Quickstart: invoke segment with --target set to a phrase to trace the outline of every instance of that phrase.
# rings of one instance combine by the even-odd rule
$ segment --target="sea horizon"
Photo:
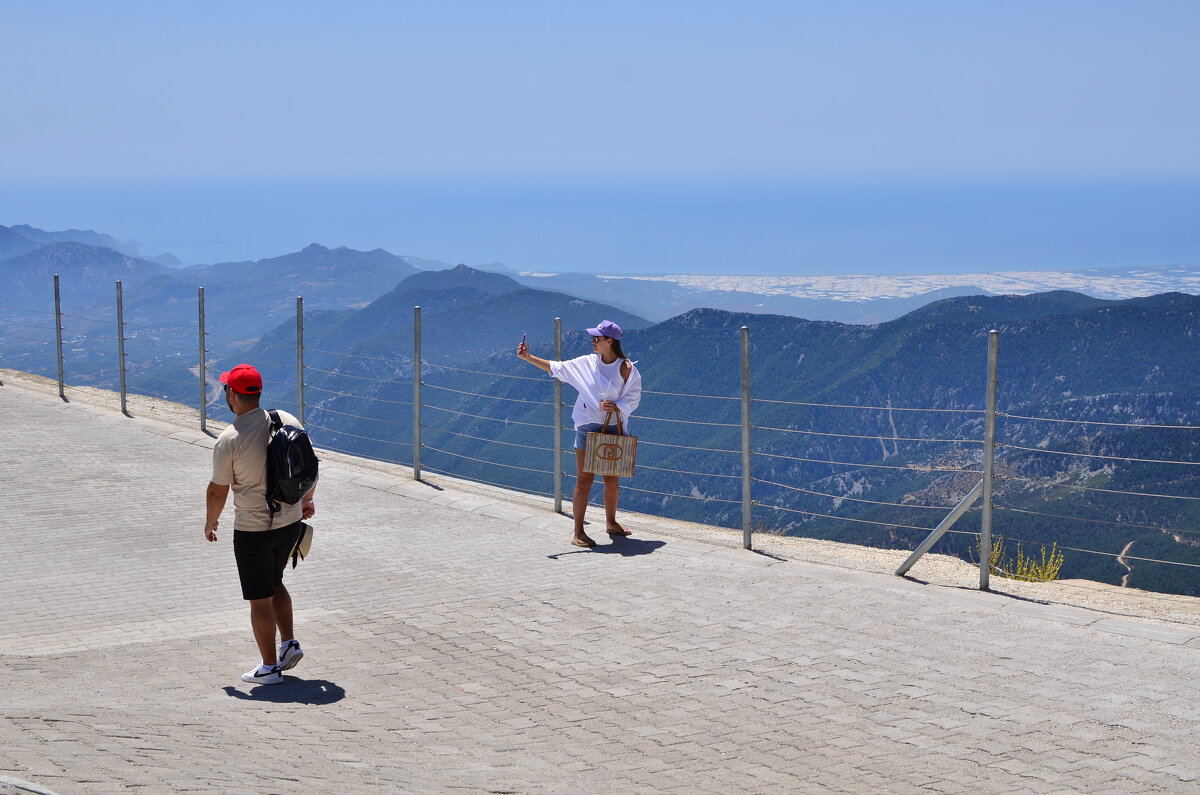
[[[0,182],[0,225],[28,224],[42,229],[89,229],[136,243],[144,257],[169,252],[188,264],[254,260],[282,255],[316,243],[471,265],[502,264],[515,271],[578,272],[632,275],[880,275],[1133,268],[1189,264],[1200,260],[1200,233],[1193,222],[1200,207],[1200,180],[1142,179],[838,180],[682,178],[614,178],[539,179],[177,179],[152,181]]]

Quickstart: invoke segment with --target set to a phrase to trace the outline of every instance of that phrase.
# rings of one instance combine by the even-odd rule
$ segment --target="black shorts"
[[[290,525],[272,530],[255,532],[234,530],[233,546],[244,600],[254,600],[272,597],[277,587],[282,584],[284,570],[300,533],[303,522],[299,521]]]

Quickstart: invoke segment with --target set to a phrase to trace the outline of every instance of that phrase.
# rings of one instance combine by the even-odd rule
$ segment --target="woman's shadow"
[[[629,557],[648,554],[665,545],[664,541],[635,539],[627,536],[612,536],[610,545],[598,545],[589,549],[580,548],[546,556],[551,559],[557,559],[565,555],[584,553],[617,554],[625,557]]]
[[[345,689],[327,680],[315,679],[301,679],[291,676],[285,676],[283,685],[258,685],[253,687],[246,693],[232,686],[225,686],[224,691],[231,697],[239,699],[273,703],[292,703],[314,705],[332,704],[345,698]]]

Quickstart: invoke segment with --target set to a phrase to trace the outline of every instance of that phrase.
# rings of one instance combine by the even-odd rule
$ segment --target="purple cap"
[[[619,325],[609,320],[603,320],[594,328],[589,328],[586,330],[589,335],[608,337],[613,339],[620,340],[623,334],[622,330]]]

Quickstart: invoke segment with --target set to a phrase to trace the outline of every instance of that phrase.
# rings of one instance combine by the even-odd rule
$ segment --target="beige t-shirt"
[[[244,531],[263,531],[286,526],[302,520],[302,503],[292,505],[282,504],[272,520],[266,501],[266,466],[270,419],[266,409],[255,409],[240,415],[217,438],[213,454],[213,484],[232,486],[235,512],[234,529]],[[284,411],[277,411],[283,424],[302,427],[294,416]]]

